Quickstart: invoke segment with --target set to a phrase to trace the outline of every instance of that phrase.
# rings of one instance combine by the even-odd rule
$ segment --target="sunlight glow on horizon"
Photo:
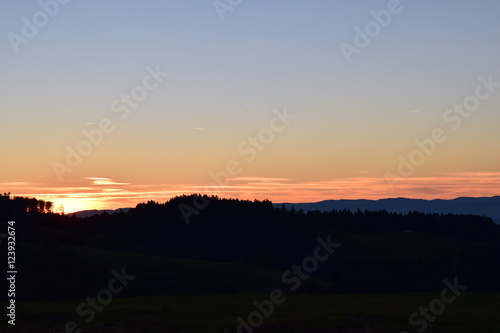
[[[328,181],[301,181],[296,179],[257,177],[235,177],[226,184],[217,185],[171,184],[139,185],[120,183],[108,178],[93,178],[89,177],[84,180],[86,186],[49,188],[42,184],[26,183],[0,183],[2,187],[10,184],[12,196],[29,196],[53,202],[55,210],[62,204],[66,213],[84,210],[130,208],[150,200],[163,203],[176,196],[195,194],[217,195],[226,198],[235,198],[249,200],[270,200],[275,203],[304,203],[335,199],[365,199],[374,200],[399,197],[415,199],[453,199],[459,197],[487,197],[500,195],[500,173],[474,173],[461,172],[445,174],[438,177],[418,177],[403,179],[392,185],[382,178],[364,177],[345,178]]]
[[[498,152],[500,113],[500,38],[499,1],[401,1],[402,10],[348,60],[342,50],[343,43],[360,43],[357,30],[377,23],[372,14],[387,9],[388,0],[338,1],[247,1],[221,20],[211,2],[185,1],[73,1],[59,7],[56,15],[15,51],[8,36],[0,41],[2,71],[0,109],[0,139],[1,143],[0,184],[1,191],[53,201],[55,209],[63,204],[65,211],[124,208],[151,200],[163,202],[177,195],[199,193],[253,200],[269,199],[274,202],[313,202],[331,199],[378,199],[396,197],[431,199],[449,199],[461,196],[492,196],[500,194],[500,156]],[[23,34],[23,22],[42,10],[37,0],[27,1],[0,1],[1,35]],[[239,163],[228,184],[214,185],[213,171],[222,176],[231,161]],[[447,137],[434,146],[430,140],[436,128]],[[384,178],[388,172],[405,176],[392,185]],[[411,172],[400,172],[402,160],[414,160]]]

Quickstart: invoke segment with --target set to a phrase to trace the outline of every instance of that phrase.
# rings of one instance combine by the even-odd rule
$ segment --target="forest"
[[[236,294],[252,292],[269,292],[283,272],[312,253],[319,237],[329,238],[341,245],[328,260],[322,263],[297,292],[318,294],[425,292],[441,290],[443,279],[453,280],[456,276],[467,285],[469,291],[500,291],[500,227],[486,216],[418,213],[398,214],[385,211],[305,211],[273,206],[271,201],[250,201],[195,194],[176,197],[164,203],[152,201],[140,204],[130,210],[110,214],[104,213],[84,218],[53,212],[53,204],[32,198],[12,197],[7,193],[0,197],[0,215],[2,221],[16,221],[17,259],[23,273],[18,278],[18,300],[54,300],[79,298],[94,292],[109,276],[110,270],[125,267],[138,278],[125,293],[131,296],[166,295]],[[190,217],[190,222],[186,223],[180,206],[192,204],[194,199],[204,199],[208,204]]]

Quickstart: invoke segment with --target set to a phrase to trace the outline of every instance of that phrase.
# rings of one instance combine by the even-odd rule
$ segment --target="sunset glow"
[[[55,202],[54,208],[68,212],[81,210],[132,207],[149,200],[162,202],[181,194],[204,193],[244,199],[268,199],[274,202],[311,202],[332,199],[377,199],[397,197],[429,199],[500,195],[500,157],[498,153],[500,113],[499,4],[492,1],[482,7],[469,2],[444,0],[430,6],[424,2],[401,1],[386,24],[377,23],[377,14],[387,10],[387,1],[323,2],[312,5],[306,2],[281,3],[249,2],[221,15],[209,2],[141,2],[95,1],[73,2],[62,7],[34,36],[22,41],[11,36],[23,34],[22,17],[32,18],[41,9],[36,1],[5,2],[0,11],[4,39],[0,45],[2,65],[0,131],[2,159],[0,166],[0,191],[17,196],[31,196]]]
[[[253,177],[241,177],[232,179],[225,184],[217,185],[178,184],[150,185],[117,184],[112,179],[102,178],[97,181],[90,177],[82,182],[82,187],[61,187],[51,188],[43,184],[13,183],[0,185],[9,186],[15,190],[12,195],[31,196],[54,202],[57,211],[62,203],[65,213],[94,209],[112,209],[134,207],[139,203],[150,201],[164,202],[175,196],[186,194],[197,193],[252,200],[256,199],[261,200],[268,199],[276,203],[286,202],[295,203],[320,201],[330,199],[376,199],[401,197],[427,199],[450,199],[461,197],[495,196],[500,192],[500,173],[452,173],[437,177],[418,177],[399,180],[391,185],[385,179],[364,177],[346,178],[329,181],[301,181],[296,179]]]

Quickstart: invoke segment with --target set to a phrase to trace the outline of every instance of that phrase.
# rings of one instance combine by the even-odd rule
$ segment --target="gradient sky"
[[[13,34],[22,35],[25,16],[30,23],[41,9],[38,1],[3,0],[0,4],[0,142],[0,191],[48,199],[65,206],[67,212],[83,209],[129,207],[150,199],[162,202],[177,194],[198,192],[250,199],[270,199],[276,202],[305,202],[333,199],[405,197],[431,199],[464,196],[490,196],[500,194],[500,86],[454,129],[442,118],[447,110],[475,93],[481,76],[500,83],[500,2],[495,0],[461,1],[401,0],[400,10],[348,64],[340,46],[342,42],[354,44],[355,30],[374,20],[371,11],[386,10],[389,1],[335,1],[261,0],[243,1],[220,18],[211,1],[175,1],[73,0],[59,8],[57,13],[15,52],[11,41]],[[85,138],[81,131],[95,129],[104,118],[111,119],[115,127],[71,173],[65,173],[61,182],[53,169],[53,162],[65,162],[67,145],[74,148]],[[142,83],[148,67],[170,73],[123,121],[112,109],[113,102]],[[447,137],[410,175],[387,182],[387,172],[398,176],[400,156],[407,159],[417,147],[414,141],[428,139],[435,128],[441,128]],[[237,148],[269,126],[278,109],[296,116],[250,160]],[[239,166],[227,183],[207,185],[214,182],[209,173],[225,170],[228,161],[237,161]]]

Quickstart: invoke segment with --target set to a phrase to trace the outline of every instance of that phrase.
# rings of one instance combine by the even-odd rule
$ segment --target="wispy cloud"
[[[284,182],[293,181],[294,179],[286,178],[282,178],[262,177],[234,177],[236,178],[231,178],[232,181],[239,181],[262,182]]]
[[[90,177],[85,178],[93,181],[92,184],[95,185],[103,186],[114,185],[129,185],[129,183],[118,183],[109,178],[102,178]]]
[[[177,195],[197,193],[218,195],[222,197],[232,197],[253,200],[269,199],[275,202],[312,202],[330,199],[379,199],[393,197],[401,197],[427,199],[450,199],[463,196],[478,197],[500,195],[500,172],[458,172],[426,177],[415,177],[403,179],[396,184],[392,191],[384,178],[362,176],[319,181],[307,181],[298,179],[265,177],[238,177],[221,186],[208,186],[201,184],[140,184],[118,183],[109,178],[88,177],[67,187],[55,187],[47,183],[20,182],[0,183],[4,190],[20,196],[31,196],[53,201],[56,205],[63,204],[68,212],[76,210],[133,207],[142,202],[152,200],[164,202]]]
[[[27,182],[3,182],[5,183],[0,183],[0,186],[29,186],[37,183]]]

